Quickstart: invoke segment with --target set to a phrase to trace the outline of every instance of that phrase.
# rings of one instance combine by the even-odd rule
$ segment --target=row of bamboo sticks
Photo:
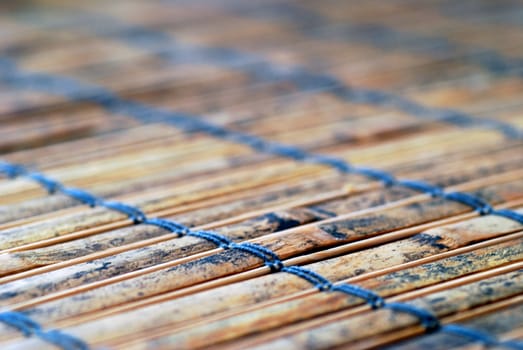
[[[149,216],[169,218],[195,229],[210,229],[238,242],[250,241],[273,249],[287,266],[302,265],[338,283],[345,282],[372,289],[390,301],[408,301],[431,311],[445,323],[476,322],[481,328],[496,318],[499,339],[521,339],[521,269],[522,225],[501,216],[480,216],[463,204],[427,196],[401,187],[384,188],[380,183],[358,175],[340,174],[329,168],[258,153],[247,147],[200,133],[186,134],[165,123],[141,125],[128,116],[110,116],[98,106],[70,101],[39,90],[20,95],[15,88],[2,91],[6,141],[2,141],[3,159],[29,165],[67,185],[79,187],[106,198],[136,205]],[[360,299],[334,292],[317,292],[307,281],[287,273],[273,273],[257,258],[236,250],[224,250],[206,241],[188,236],[179,238],[149,224],[133,224],[124,214],[104,208],[89,208],[61,194],[48,195],[37,183],[25,177],[0,180],[0,303],[5,309],[21,311],[46,328],[56,327],[95,346],[128,349],[185,348],[359,348],[380,347],[409,338],[406,347],[418,348],[427,342],[443,348],[447,339],[414,337],[423,331],[414,317],[384,310],[370,310]],[[338,100],[329,90],[298,91],[292,81],[254,82],[244,75],[245,62],[225,67],[211,55],[203,64],[178,63],[149,56],[157,48],[145,39],[143,47],[128,46],[116,35],[102,36],[111,19],[100,15],[101,26],[95,30],[79,25],[29,22],[22,15],[35,16],[53,3],[47,3],[7,22],[20,35],[9,44],[29,45],[17,60],[21,70],[29,68],[104,85],[136,101],[199,114],[220,125],[381,169],[402,177],[426,180],[451,190],[469,192],[497,207],[523,211],[521,141],[509,139],[497,130],[458,129],[448,124],[419,118],[389,107]],[[443,58],[408,52],[408,56],[360,44],[352,53],[353,44],[301,36],[306,34],[294,14],[267,30],[251,12],[272,8],[268,5],[247,5],[247,14],[238,3],[208,10],[216,15],[209,24],[198,3],[177,14],[166,4],[130,2],[125,21],[140,21],[139,12],[166,13],[148,20],[147,25],[170,34],[180,29],[185,43],[176,49],[188,50],[192,39],[199,45],[231,46],[230,42],[275,56],[287,52],[292,62],[309,65],[319,49],[330,47],[337,57],[326,57],[320,66],[339,77],[349,76],[360,85],[402,89],[408,97],[436,106],[445,105],[488,116],[491,112],[515,127],[522,125],[519,97],[521,89],[517,76],[498,76],[464,64],[458,51]],[[0,344],[7,349],[53,348],[36,338],[24,340],[19,332],[0,324]],[[314,30],[328,32],[338,24],[337,2],[324,11],[313,3],[299,4],[325,18]],[[429,68],[444,64],[457,65],[463,74],[458,80],[432,75]],[[365,58],[379,49],[381,57],[368,63],[371,68],[384,61],[386,80],[368,76]],[[393,23],[404,28],[414,20],[400,10],[392,12]],[[105,10],[118,23],[122,4],[116,2]],[[470,75],[481,77],[484,86],[475,91],[470,88]],[[409,69],[427,75],[424,84],[412,75],[397,77]],[[501,52],[518,53],[519,46],[492,44]],[[31,44],[52,46],[50,60]],[[236,32],[229,23],[253,23],[245,32]],[[99,14],[99,8],[88,6],[85,18]],[[106,55],[79,55],[102,47]],[[438,19],[429,23],[445,28],[452,24]],[[379,11],[379,6],[364,5],[359,11]],[[66,27],[75,35],[57,35]],[[49,23],[61,18],[51,11]],[[471,35],[464,24],[457,32]],[[427,8],[419,7],[415,14],[423,16]],[[275,0],[276,10],[286,6]],[[271,30],[283,35],[270,38]],[[349,63],[358,67],[353,75]],[[481,97],[480,105],[470,105]]]

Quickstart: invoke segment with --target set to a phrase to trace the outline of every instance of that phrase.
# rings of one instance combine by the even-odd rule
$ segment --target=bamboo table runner
[[[394,349],[523,349],[523,2],[517,1],[298,1],[218,1],[130,0],[75,2],[38,0],[3,2],[0,11],[0,349]]]

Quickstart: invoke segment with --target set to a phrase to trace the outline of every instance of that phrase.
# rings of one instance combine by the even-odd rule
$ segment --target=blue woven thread
[[[383,307],[391,310],[397,312],[406,313],[416,317],[424,327],[427,332],[434,332],[440,328],[440,323],[437,317],[430,312],[424,309],[415,306],[410,304],[397,302],[390,303],[386,303]]]
[[[211,242],[215,244],[216,246],[221,247],[225,249],[229,249],[231,244],[234,243],[226,237],[213,232],[199,230],[201,231],[191,231],[186,234],[187,236],[191,236],[200,238]]]
[[[51,330],[44,332],[38,332],[37,334],[39,338],[51,344],[53,344],[64,350],[89,350],[89,346],[85,342],[80,339],[70,335],[62,332],[58,330]]]
[[[258,244],[248,242],[236,243],[233,242],[228,238],[215,232],[199,230],[197,231],[193,231],[181,224],[170,220],[157,218],[148,218],[142,222],[159,227],[176,234],[180,237],[185,235],[199,238],[210,242],[226,250],[238,250],[249,254],[259,258],[260,259],[274,272],[280,271],[284,266],[278,255],[270,249]]]
[[[304,268],[300,266],[286,266],[280,270],[297,276],[302,278],[306,280],[315,286],[318,290],[323,291],[329,290],[332,286],[332,284],[329,280],[317,273],[308,269]]]
[[[250,254],[257,257],[263,261],[265,265],[269,267],[272,272],[278,272],[284,268],[283,262],[280,260],[278,255],[271,250],[263,246],[256,244],[245,242],[238,244],[234,243],[230,245],[230,248],[242,251]]]
[[[100,197],[98,197],[84,190],[76,188],[62,188],[61,191],[64,194],[82,203],[94,208],[94,207],[98,205],[101,201]]]
[[[103,201],[98,205],[108,208],[122,213],[129,216],[128,217],[132,220],[134,224],[138,224],[143,222],[147,220],[146,216],[141,210],[136,207],[125,204],[120,202],[108,201]]]
[[[334,285],[326,278],[312,271],[299,266],[285,267],[275,252],[265,247],[247,242],[235,244],[226,237],[213,232],[205,231],[192,231],[188,228],[178,223],[164,219],[156,218],[149,218],[137,208],[121,203],[104,201],[82,190],[74,189],[68,189],[65,193],[87,204],[99,204],[111,209],[120,211],[126,214],[136,223],[143,223],[158,226],[181,236],[185,235],[197,237],[211,242],[225,249],[236,249],[250,254],[259,258],[274,272],[282,271],[295,275],[306,280],[321,291],[336,291],[361,298],[367,302],[373,309],[386,307],[397,312],[408,313],[417,317],[428,332],[436,330],[440,326],[437,318],[429,312],[404,303],[394,303],[386,304],[382,297],[371,291],[357,286],[348,284]],[[470,206],[475,209],[481,214],[489,213],[506,217],[517,221],[523,224],[523,217],[519,213],[505,209],[493,211],[487,203],[471,195],[456,192],[446,193],[440,188],[421,181],[405,180],[396,181],[393,176],[381,171],[371,172],[365,170],[359,173],[370,174],[374,178],[383,179],[384,184],[391,183],[426,192],[434,196],[456,201]],[[19,313],[7,313],[0,316],[1,321],[18,329],[26,335],[36,334],[45,340],[68,350],[84,350],[85,342],[58,331],[41,332],[38,324]],[[326,157],[327,161],[331,163],[333,158]],[[63,191],[64,186],[55,186]],[[339,169],[339,163],[334,163]]]
[[[0,313],[0,322],[19,331],[26,337],[33,335],[47,342],[55,345],[64,350],[88,350],[89,346],[81,340],[75,337],[57,330],[53,330],[43,331],[39,323],[35,321],[23,313],[15,311],[5,311]]]
[[[515,211],[506,209],[496,209],[498,210],[493,210],[490,214],[504,217],[512,220],[518,222],[523,225],[523,215]]]
[[[466,205],[471,207],[475,210],[482,215],[486,215],[492,213],[493,209],[488,203],[484,201],[480,198],[467,193],[457,192],[449,192],[442,195],[443,198],[458,202]]]
[[[397,183],[397,181],[393,175],[387,172],[382,170],[365,167],[354,167],[352,171],[353,172],[357,174],[360,174],[380,181],[386,186],[391,186]]]
[[[248,242],[236,243],[233,242],[228,238],[215,232],[199,230],[197,231],[192,231],[187,227],[176,222],[165,219],[153,218],[148,218],[142,222],[159,227],[176,234],[180,237],[185,235],[199,238],[212,243],[226,250],[238,250],[254,256],[262,260],[266,266],[270,268],[272,272],[276,272],[282,270],[284,266],[278,255],[270,249],[260,245]]]
[[[311,154],[307,157],[306,161],[315,164],[319,164],[328,166],[333,168],[337,170],[342,173],[348,173],[352,172],[353,168],[349,163],[339,158],[326,155],[316,154]]]
[[[467,338],[475,342],[479,342],[487,346],[499,346],[512,349],[519,350],[523,350],[523,342],[515,341],[500,341],[488,334],[481,331],[466,327],[456,324],[448,324],[441,327],[441,331],[447,333],[453,334],[458,336]]]
[[[438,197],[443,195],[443,190],[441,187],[427,183],[423,181],[417,180],[403,179],[397,180],[397,184],[411,189],[416,191],[423,192],[429,194],[433,197]]]
[[[39,183],[43,187],[46,189],[49,194],[53,194],[55,193],[63,187],[63,185],[55,180],[50,178],[47,176],[43,174],[35,172],[27,174],[27,178],[28,177]]]
[[[349,295],[358,297],[365,300],[373,309],[377,309],[382,307],[386,304],[383,298],[377,294],[371,291],[358,286],[344,283],[345,284],[333,285],[330,291],[336,291],[344,293]]]
[[[180,237],[190,232],[189,228],[179,223],[170,220],[158,218],[147,218],[143,223],[159,227],[169,231],[176,234]]]
[[[23,175],[27,173],[29,171],[23,166],[18,164],[14,164],[4,161],[0,160],[0,173],[4,173],[8,178],[12,179]]]
[[[305,152],[295,147],[263,142],[252,138],[244,137],[247,143],[258,149],[298,160],[311,159]],[[332,289],[330,282],[314,272],[299,267],[294,266],[281,268],[282,271],[292,273],[305,279],[314,284],[321,290]],[[449,193],[443,194],[444,198],[460,202],[474,208],[481,214],[491,213],[492,209],[488,204],[471,195],[460,193]],[[413,314],[419,318],[428,330],[436,327],[437,320],[429,313],[424,310],[417,309],[407,304],[393,303],[386,306],[392,309]],[[136,223],[146,222],[147,217],[136,208],[118,202],[102,202],[101,205],[127,214]],[[113,98],[110,94],[105,96],[103,91],[87,98],[111,110],[119,110],[127,107],[123,100]],[[395,178],[388,173],[378,170],[359,167],[361,168],[352,168],[353,171],[378,180],[389,186],[396,184]],[[226,248],[231,248],[232,244],[229,240],[210,232],[197,231],[188,233],[194,236],[206,239]],[[30,177],[42,184],[52,194],[59,189],[60,184],[37,173]],[[97,204],[96,197],[91,196],[85,192],[81,193],[73,189],[65,192],[72,197],[92,206]],[[384,93],[376,92],[356,95],[377,104],[387,103],[387,97]],[[248,252],[265,260],[272,257],[265,252],[247,245],[238,245],[233,248]],[[335,85],[336,82],[324,77],[307,77],[305,85],[318,85],[318,82]],[[344,172],[350,171],[351,167],[332,159],[325,159],[322,164],[328,164]],[[401,185],[436,195],[440,192],[433,187],[429,189],[421,187],[417,184],[405,182]],[[231,138],[231,134],[219,128],[210,128],[206,126],[208,132],[217,136]],[[361,290],[340,287],[336,289],[348,293],[357,294]],[[495,214],[511,218],[515,217],[512,212],[495,212]],[[17,176],[17,171],[13,168],[7,168],[6,173],[10,176]],[[405,105],[410,109],[419,111],[419,107],[409,104]],[[464,118],[453,117],[463,123]],[[58,335],[61,333],[56,331],[52,334]],[[395,101],[395,105],[402,105]],[[277,263],[282,263],[278,258]],[[151,113],[150,108],[146,112]]]
[[[0,322],[5,324],[20,331],[23,335],[27,337],[41,330],[41,327],[38,323],[22,313],[14,311],[6,311],[0,313]]]

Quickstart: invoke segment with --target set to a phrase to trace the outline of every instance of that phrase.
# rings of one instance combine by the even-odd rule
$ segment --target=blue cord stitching
[[[171,232],[177,234],[178,237],[183,237],[181,236],[185,235],[190,232],[189,228],[183,225],[173,221],[160,218],[147,218],[143,223],[159,227]]]
[[[393,185],[397,184],[397,181],[393,175],[387,172],[382,170],[365,167],[353,167],[351,172],[363,175],[369,178],[372,178],[381,181],[385,186],[389,187]]]
[[[272,272],[278,272],[284,268],[283,262],[280,260],[278,255],[271,250],[263,246],[256,244],[247,242],[238,243],[233,243],[229,246],[231,250],[232,249],[243,251],[257,257],[263,261],[265,265],[269,267]]]
[[[57,181],[48,177],[45,175],[40,173],[35,172],[27,174],[28,175],[26,176],[30,178],[41,184],[47,191],[49,194],[53,194],[62,189],[63,185]]]
[[[41,330],[41,326],[35,321],[31,319],[23,313],[12,311],[7,311],[0,313],[0,321],[7,325],[20,331],[24,336],[28,337],[33,334]]]
[[[88,350],[89,348],[85,342],[75,337],[57,330],[53,330],[43,331],[39,323],[23,313],[15,311],[5,311],[0,313],[0,321],[8,326],[16,329],[22,333],[26,337],[34,335],[46,342],[53,344],[64,350]]]
[[[134,224],[138,224],[144,222],[147,218],[145,214],[141,210],[136,207],[125,204],[120,202],[108,201],[102,201],[99,205],[122,213],[127,215],[132,220]]]
[[[484,215],[490,214],[494,210],[488,203],[484,201],[480,198],[467,193],[457,192],[450,192],[448,193],[444,193],[442,197],[446,199],[452,200],[466,205],[476,210],[479,214]]]
[[[213,243],[217,246],[228,250],[233,242],[226,237],[209,231],[205,231],[199,230],[201,231],[191,231],[186,234],[187,236],[191,236],[204,239]]]
[[[433,197],[441,197],[443,194],[443,190],[441,187],[427,183],[423,181],[417,180],[403,179],[397,180],[397,184],[410,189],[421,192],[424,192],[431,195]]]
[[[318,290],[323,291],[329,290],[332,286],[332,284],[329,280],[317,273],[308,269],[304,268],[300,266],[285,266],[281,271],[293,274],[306,280],[315,286]]]
[[[478,330],[462,326],[458,324],[448,324],[441,327],[441,331],[459,336],[468,338],[474,341],[476,341],[488,346],[499,346],[513,349],[518,350],[523,350],[523,343],[518,341],[513,341],[509,340],[505,341],[500,341],[488,334]]]
[[[394,302],[390,303],[386,303],[383,307],[391,310],[397,312],[406,313],[416,317],[424,327],[427,333],[437,331],[440,327],[440,323],[437,317],[430,312],[426,310],[407,303]]]
[[[493,215],[501,216],[515,221],[518,222],[523,225],[523,215],[515,211],[506,209],[498,209],[491,212],[492,216]]]
[[[341,292],[346,294],[358,297],[365,300],[373,309],[377,309],[383,307],[385,303],[384,299],[380,296],[372,291],[363,288],[358,286],[344,283],[345,284],[341,284],[335,285],[329,290]]]
[[[89,346],[85,342],[78,338],[55,329],[44,332],[37,332],[38,337],[45,341],[49,343],[57,346],[64,350],[89,350]]]
[[[23,166],[18,164],[14,164],[1,160],[0,161],[0,173],[5,173],[8,178],[13,179],[26,174],[28,173],[28,170]]]
[[[99,197],[96,196],[84,190],[70,187],[70,188],[65,187],[61,189],[62,193],[76,200],[93,208],[102,202]]]

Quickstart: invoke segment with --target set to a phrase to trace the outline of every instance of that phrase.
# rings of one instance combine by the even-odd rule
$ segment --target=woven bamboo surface
[[[0,349],[128,349],[483,349],[523,349],[523,1],[355,1],[127,0],[82,2],[45,0],[0,3]]]

